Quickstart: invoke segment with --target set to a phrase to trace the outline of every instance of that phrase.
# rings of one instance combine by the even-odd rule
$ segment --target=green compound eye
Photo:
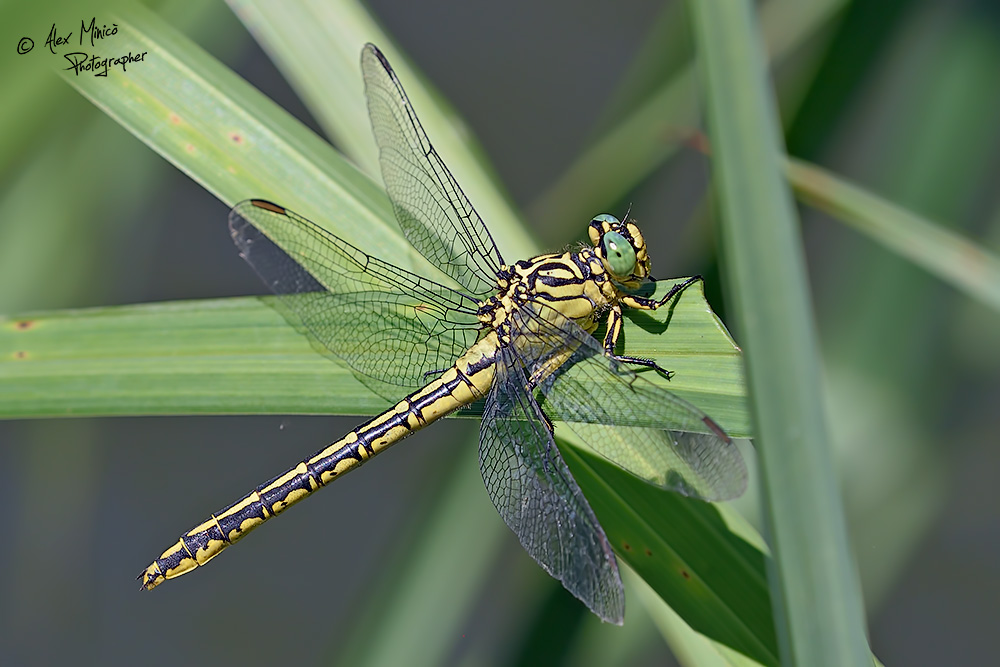
[[[603,244],[605,257],[612,272],[617,277],[626,277],[632,274],[636,264],[636,254],[630,243],[620,234],[616,232],[609,232],[604,235]]]
[[[614,216],[609,214],[600,214],[595,216],[593,220],[595,222],[607,222],[614,226],[620,225],[620,221]]]

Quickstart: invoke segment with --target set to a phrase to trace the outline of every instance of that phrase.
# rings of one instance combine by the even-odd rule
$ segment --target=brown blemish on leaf
[[[171,112],[169,115],[169,120],[172,124],[176,125],[180,125],[182,121],[181,120],[180,116],[175,113]]]
[[[22,320],[15,323],[14,327],[18,330],[26,330],[30,329],[34,327],[36,323],[34,320]]]
[[[711,155],[711,145],[707,135],[703,132],[699,130],[691,130],[687,135],[684,142],[688,147],[704,155]]]

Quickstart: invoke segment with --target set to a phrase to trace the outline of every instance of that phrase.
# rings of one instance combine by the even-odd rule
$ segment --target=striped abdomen
[[[402,400],[394,407],[364,423],[343,437],[272,480],[260,486],[183,535],[139,576],[145,589],[150,590],[164,581],[181,575],[207,562],[265,521],[414,432],[457,409],[485,396],[493,380],[497,348],[496,335],[491,333],[467,352],[437,379]]]

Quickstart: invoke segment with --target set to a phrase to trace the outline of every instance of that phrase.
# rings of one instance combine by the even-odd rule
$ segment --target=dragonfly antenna
[[[624,218],[623,217],[622,222],[627,222],[630,211],[631,211],[632,203],[630,202]]]

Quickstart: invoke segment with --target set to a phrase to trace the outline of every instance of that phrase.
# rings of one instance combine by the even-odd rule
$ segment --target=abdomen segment
[[[437,419],[484,396],[492,381],[493,373],[492,357],[477,344],[452,367],[435,380],[401,401],[393,408],[375,417],[282,474],[257,488],[187,532],[139,575],[143,589],[150,590],[166,580],[177,577],[207,562],[267,520],[308,496],[336,478],[356,468],[373,456]]]

